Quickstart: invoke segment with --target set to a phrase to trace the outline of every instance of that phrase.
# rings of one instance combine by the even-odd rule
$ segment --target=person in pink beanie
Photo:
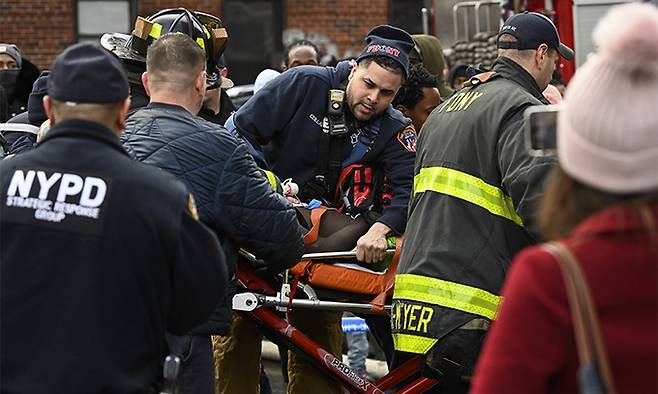
[[[557,240],[575,256],[590,289],[610,367],[612,387],[607,393],[658,393],[658,262],[658,92],[658,8],[650,4],[630,3],[612,8],[594,29],[593,38],[599,49],[578,71],[567,89],[558,118],[558,166],[552,171],[539,212],[539,224],[548,239]],[[572,319],[563,278],[556,258],[540,246],[526,248],[514,260],[503,291],[504,300],[487,339],[475,373],[471,393],[577,393],[579,362]]]

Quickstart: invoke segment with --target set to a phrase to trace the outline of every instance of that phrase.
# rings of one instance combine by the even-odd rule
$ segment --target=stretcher
[[[256,257],[242,250],[238,263],[237,276],[243,290],[234,296],[232,306],[237,313],[245,313],[255,321],[265,336],[274,343],[284,346],[307,360],[320,370],[341,384],[352,393],[375,393],[394,392],[400,394],[421,393],[437,384],[437,380],[421,376],[409,382],[410,378],[419,375],[423,362],[422,356],[414,357],[375,382],[356,373],[352,369],[281,317],[279,312],[285,312],[295,308],[305,308],[319,310],[342,311],[364,314],[389,314],[391,307],[389,303],[402,242],[396,242],[396,249],[386,251],[393,256],[392,263],[385,272],[376,272],[353,263],[355,259],[355,252],[329,252],[305,254],[299,263],[283,276],[283,282],[277,292],[253,267]]]

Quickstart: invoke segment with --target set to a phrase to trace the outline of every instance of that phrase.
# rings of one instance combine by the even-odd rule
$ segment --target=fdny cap
[[[409,54],[416,45],[409,33],[401,29],[388,25],[381,25],[372,29],[368,34],[366,40],[367,46],[357,58],[356,61],[359,62],[365,58],[379,56],[386,56],[398,62],[402,67],[406,75],[408,74],[409,62]]]
[[[121,64],[117,57],[97,43],[86,42],[75,44],[67,48],[55,59],[48,78],[47,85],[48,95],[55,100],[79,103],[117,103],[127,98],[129,93],[128,80]]]
[[[497,37],[497,47],[503,49],[516,49],[520,50],[531,49],[536,49],[543,43],[549,47],[557,50],[560,55],[567,60],[573,59],[575,53],[572,49],[560,42],[559,35],[557,29],[551,20],[546,16],[542,14],[534,12],[524,12],[510,17],[503,25],[500,30]],[[500,42],[500,36],[504,34],[510,34],[516,38],[517,42]]]

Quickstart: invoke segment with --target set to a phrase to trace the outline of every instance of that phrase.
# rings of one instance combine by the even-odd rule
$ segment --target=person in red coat
[[[558,116],[558,152],[559,162],[547,184],[539,215],[539,222],[547,238],[559,241],[570,249],[578,260],[590,288],[601,327],[617,393],[657,393],[658,387],[658,205],[658,88],[658,8],[648,4],[633,3],[612,8],[595,29],[593,37],[600,49],[576,74],[567,90],[564,104]],[[520,252],[513,261],[503,292],[504,300],[487,338],[474,377],[471,393],[557,393],[578,393],[577,374],[579,363],[572,320],[562,274],[555,258],[537,245]]]

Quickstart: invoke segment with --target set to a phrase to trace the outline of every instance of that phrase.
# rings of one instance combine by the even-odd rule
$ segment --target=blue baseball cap
[[[537,49],[542,43],[547,45],[550,48],[556,49],[560,55],[567,60],[573,59],[575,53],[572,49],[560,42],[559,35],[557,29],[553,23],[549,18],[542,14],[534,12],[524,12],[510,17],[503,25],[500,30],[497,37],[497,47],[503,49],[516,49],[520,50],[531,49]],[[500,36],[504,34],[510,34],[516,38],[517,42],[500,42]]]
[[[406,75],[408,74],[409,62],[409,53],[413,50],[415,43],[410,34],[401,29],[388,25],[381,25],[372,29],[368,34],[366,40],[368,45],[356,59],[357,63],[368,57],[383,56],[389,57],[399,63],[402,67]]]

